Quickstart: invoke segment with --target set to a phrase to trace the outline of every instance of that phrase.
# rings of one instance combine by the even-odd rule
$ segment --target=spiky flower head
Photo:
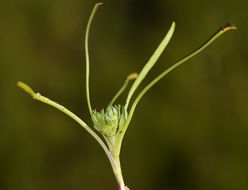
[[[94,126],[94,128],[104,135],[109,136],[107,137],[115,136],[118,131],[122,129],[124,125],[128,115],[126,110],[123,106],[119,105],[116,105],[112,106],[108,106],[106,110],[102,109],[101,112],[97,112],[96,110],[93,110],[91,116]]]

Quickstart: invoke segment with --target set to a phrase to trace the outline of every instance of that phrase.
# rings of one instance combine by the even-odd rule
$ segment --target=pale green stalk
[[[123,92],[126,88],[130,80],[133,80],[137,78],[138,76],[138,74],[137,73],[133,73],[129,75],[125,78],[127,79],[125,80],[123,85],[116,94],[113,98],[108,105],[108,107],[112,106],[113,104],[116,100]]]
[[[173,22],[169,30],[164,38],[158,47],[148,61],[139,74],[138,78],[136,79],[131,88],[128,95],[125,106],[126,108],[127,109],[132,96],[142,81],[151,69],[155,64],[162,53],[168,44],[174,32],[175,28],[175,22]]]
[[[89,55],[88,44],[89,34],[92,22],[92,21],[99,6],[103,4],[101,3],[96,3],[94,7],[89,19],[86,29],[85,38],[85,48],[86,64],[86,95],[88,107],[90,114],[92,114],[92,109],[90,101],[89,84],[89,69],[90,71],[89,62]]]
[[[110,161],[112,166],[115,165],[115,161],[114,161],[112,156],[110,152],[105,144],[97,134],[81,119],[73,113],[67,109],[63,106],[55,102],[44,96],[43,96],[39,93],[35,93],[29,86],[24,83],[19,81],[17,84],[20,87],[29,94],[33,97],[33,99],[40,101],[53,107],[61,111],[70,117],[78,123],[99,143],[105,152],[108,157]]]
[[[86,64],[86,95],[88,107],[90,113],[92,116],[92,109],[90,100],[89,85],[89,74],[90,70],[89,63],[89,55],[88,44],[89,34],[92,22],[96,12],[99,6],[103,4],[101,3],[96,3],[92,11],[86,28],[85,40],[85,44]],[[125,187],[122,175],[120,163],[119,158],[112,155],[112,151],[107,149],[106,145],[101,141],[104,145],[104,149],[108,156],[111,163],[114,174],[115,174],[118,185],[119,190],[125,190]],[[127,84],[124,84],[124,88],[121,89],[117,94],[112,101],[112,103],[114,102],[126,87]],[[103,135],[104,138],[108,145],[108,147],[112,149],[112,145],[108,142],[107,138]],[[128,82],[129,81],[125,82],[128,83]],[[97,137],[100,139],[98,136]]]

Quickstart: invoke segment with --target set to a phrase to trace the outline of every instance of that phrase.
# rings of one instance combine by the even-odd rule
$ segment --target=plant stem
[[[138,77],[138,73],[133,73],[127,76],[125,81],[122,87],[121,88],[113,98],[109,104],[108,107],[112,106],[113,104],[116,100],[123,92],[127,86],[130,80],[133,80],[137,78]]]
[[[96,3],[94,7],[91,14],[86,28],[85,39],[85,48],[86,64],[86,95],[88,107],[90,114],[92,114],[92,109],[90,100],[89,87],[89,69],[90,71],[89,64],[89,55],[88,44],[89,34],[92,22],[92,21],[99,6],[103,4],[101,3]]]
[[[115,164],[116,164],[114,168],[113,166],[113,171],[117,181],[118,189],[119,190],[126,190],[126,189],[123,178],[121,168],[119,156],[113,157],[114,161],[115,159]]]
[[[110,161],[112,167],[116,167],[116,162],[113,158],[111,153],[105,144],[102,140],[87,124],[81,119],[73,113],[67,109],[63,106],[53,101],[46,97],[41,95],[40,93],[36,93],[27,85],[26,84],[19,81],[17,84],[20,87],[29,94],[33,97],[33,99],[40,101],[53,107],[61,111],[70,117],[75,121],[78,123],[100,144]]]
[[[114,139],[111,144],[111,146],[109,146],[109,150],[111,154],[112,160],[112,161],[110,160],[112,166],[113,172],[116,178],[118,187],[118,190],[126,190],[125,184],[123,179],[121,167],[120,160],[120,152],[118,152],[118,147],[116,146],[116,142]],[[108,140],[110,140],[109,138]]]
[[[55,102],[44,96],[43,96],[39,93],[35,93],[29,86],[24,83],[20,82],[16,84],[33,97],[33,99],[40,101],[53,107],[63,112],[74,120],[82,126],[91,136],[95,138],[95,139],[101,146],[105,152],[110,162],[115,176],[117,181],[118,187],[119,190],[126,190],[126,188],[124,184],[124,180],[123,180],[121,168],[119,156],[119,152],[116,151],[117,149],[115,145],[114,147],[112,143],[108,150],[108,148],[101,139],[84,121],[63,106]],[[105,139],[107,142],[109,141]]]

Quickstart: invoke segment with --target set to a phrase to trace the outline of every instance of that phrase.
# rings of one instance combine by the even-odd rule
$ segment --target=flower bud
[[[107,136],[114,136],[120,128],[121,130],[127,118],[127,113],[125,108],[119,105],[115,105],[115,106],[108,107],[105,112],[102,108],[101,112],[93,111],[91,116],[94,126],[95,129],[101,133]]]

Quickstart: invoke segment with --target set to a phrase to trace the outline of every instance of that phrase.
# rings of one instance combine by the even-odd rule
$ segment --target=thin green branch
[[[138,74],[137,73],[133,73],[129,75],[125,78],[127,79],[125,80],[123,85],[116,94],[108,105],[108,107],[112,106],[113,104],[116,100],[123,92],[127,86],[130,80],[133,80],[137,78],[138,76]]]
[[[29,86],[24,83],[19,81],[17,84],[17,85],[33,97],[33,99],[40,101],[53,107],[61,111],[70,117],[75,121],[78,123],[99,143],[107,155],[112,165],[113,165],[115,161],[114,161],[112,156],[110,152],[105,144],[102,140],[87,124],[81,119],[73,113],[67,109],[63,106],[53,101],[48,98],[43,96],[39,93],[35,93]]]
[[[90,101],[89,84],[89,74],[90,70],[89,63],[89,57],[88,42],[90,30],[93,19],[97,10],[100,5],[102,5],[102,3],[96,3],[92,11],[86,28],[85,39],[85,48],[86,64],[86,95],[88,107],[90,114],[92,114],[92,109]]]
[[[129,92],[126,102],[125,106],[126,108],[127,109],[132,96],[142,81],[151,69],[155,64],[158,59],[168,44],[174,32],[175,26],[175,22],[173,22],[169,30],[164,38],[153,54],[148,61],[141,71],[138,77],[133,84]]]
[[[167,69],[152,81],[143,89],[137,97],[132,105],[126,122],[123,128],[123,132],[121,133],[119,139],[118,137],[119,142],[117,143],[119,148],[119,152],[120,152],[121,146],[122,141],[126,131],[132,118],[133,114],[138,103],[145,93],[161,79],[165,76],[171,71],[173,70],[180,65],[199,53],[203,50],[219,37],[224,33],[227,31],[237,29],[235,26],[230,25],[223,28],[218,32],[204,44],[198,49],[188,55]]]

